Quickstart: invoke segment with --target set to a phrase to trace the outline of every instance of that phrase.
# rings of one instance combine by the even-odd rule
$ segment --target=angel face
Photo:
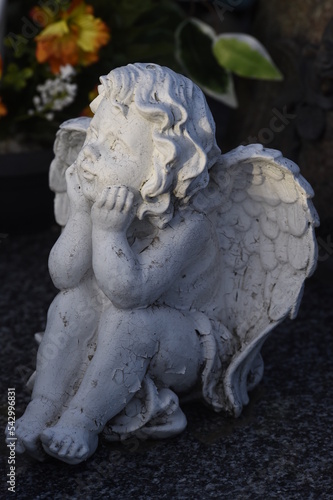
[[[129,106],[128,111],[125,117],[122,110],[112,104],[108,99],[104,98],[99,105],[88,129],[86,140],[76,161],[79,177],[82,184],[83,192],[86,197],[94,202],[106,186],[123,185],[129,188],[135,195],[138,200],[140,196],[140,189],[149,177],[152,167],[153,142],[152,135],[152,124],[141,116],[133,105]]]

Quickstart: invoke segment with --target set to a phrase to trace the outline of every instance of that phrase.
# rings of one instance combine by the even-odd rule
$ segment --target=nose
[[[82,152],[85,158],[96,162],[100,155],[98,151],[95,147],[91,145],[88,145],[83,148]]]

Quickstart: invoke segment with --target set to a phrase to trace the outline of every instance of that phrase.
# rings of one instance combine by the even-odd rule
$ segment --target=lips
[[[90,181],[95,180],[93,179],[97,176],[88,171],[84,169],[82,169],[82,175],[86,180]]]

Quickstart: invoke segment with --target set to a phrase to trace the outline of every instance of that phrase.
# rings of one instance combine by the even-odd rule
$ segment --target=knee
[[[98,345],[110,346],[117,351],[125,349],[132,352],[136,355],[151,359],[157,352],[159,343],[160,331],[155,322],[151,320],[148,309],[128,310],[121,310],[117,309],[112,306],[104,312],[100,322],[98,338]]]
[[[54,299],[49,308],[48,313],[48,317],[56,313],[57,314],[62,311],[66,311],[73,308],[77,304],[83,301],[83,295],[79,288],[70,289],[59,292],[57,296]],[[72,306],[69,308],[70,304]]]
[[[75,320],[81,323],[86,322],[90,324],[92,321],[96,320],[96,316],[102,307],[98,302],[95,295],[92,293],[88,293],[88,291],[82,287],[78,286],[78,287],[59,292],[50,306],[48,312],[48,321],[55,315],[60,317],[75,318]]]

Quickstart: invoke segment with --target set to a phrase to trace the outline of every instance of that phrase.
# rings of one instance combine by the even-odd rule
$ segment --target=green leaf
[[[10,63],[6,69],[2,82],[4,87],[11,88],[16,91],[20,91],[26,87],[28,79],[32,78],[34,71],[30,68],[26,68],[20,69],[18,65],[14,63]]]
[[[259,41],[249,35],[239,34],[225,34],[218,36],[213,46],[213,52],[219,64],[225,68],[240,76],[244,77],[269,80],[282,80],[283,76],[274,64],[265,48],[261,45]]]
[[[176,32],[176,56],[180,63],[192,79],[198,84],[206,89],[210,89],[215,94],[224,94],[228,86],[228,74],[226,70],[219,65],[213,54],[212,48],[215,37],[215,32],[206,24],[198,20],[192,18],[181,23]]]
[[[233,108],[237,108],[238,104],[237,97],[235,92],[233,79],[231,74],[228,73],[228,81],[226,89],[224,93],[215,92],[211,89],[206,87],[205,85],[201,85],[202,90],[208,95],[213,98],[223,103],[228,106]]]

